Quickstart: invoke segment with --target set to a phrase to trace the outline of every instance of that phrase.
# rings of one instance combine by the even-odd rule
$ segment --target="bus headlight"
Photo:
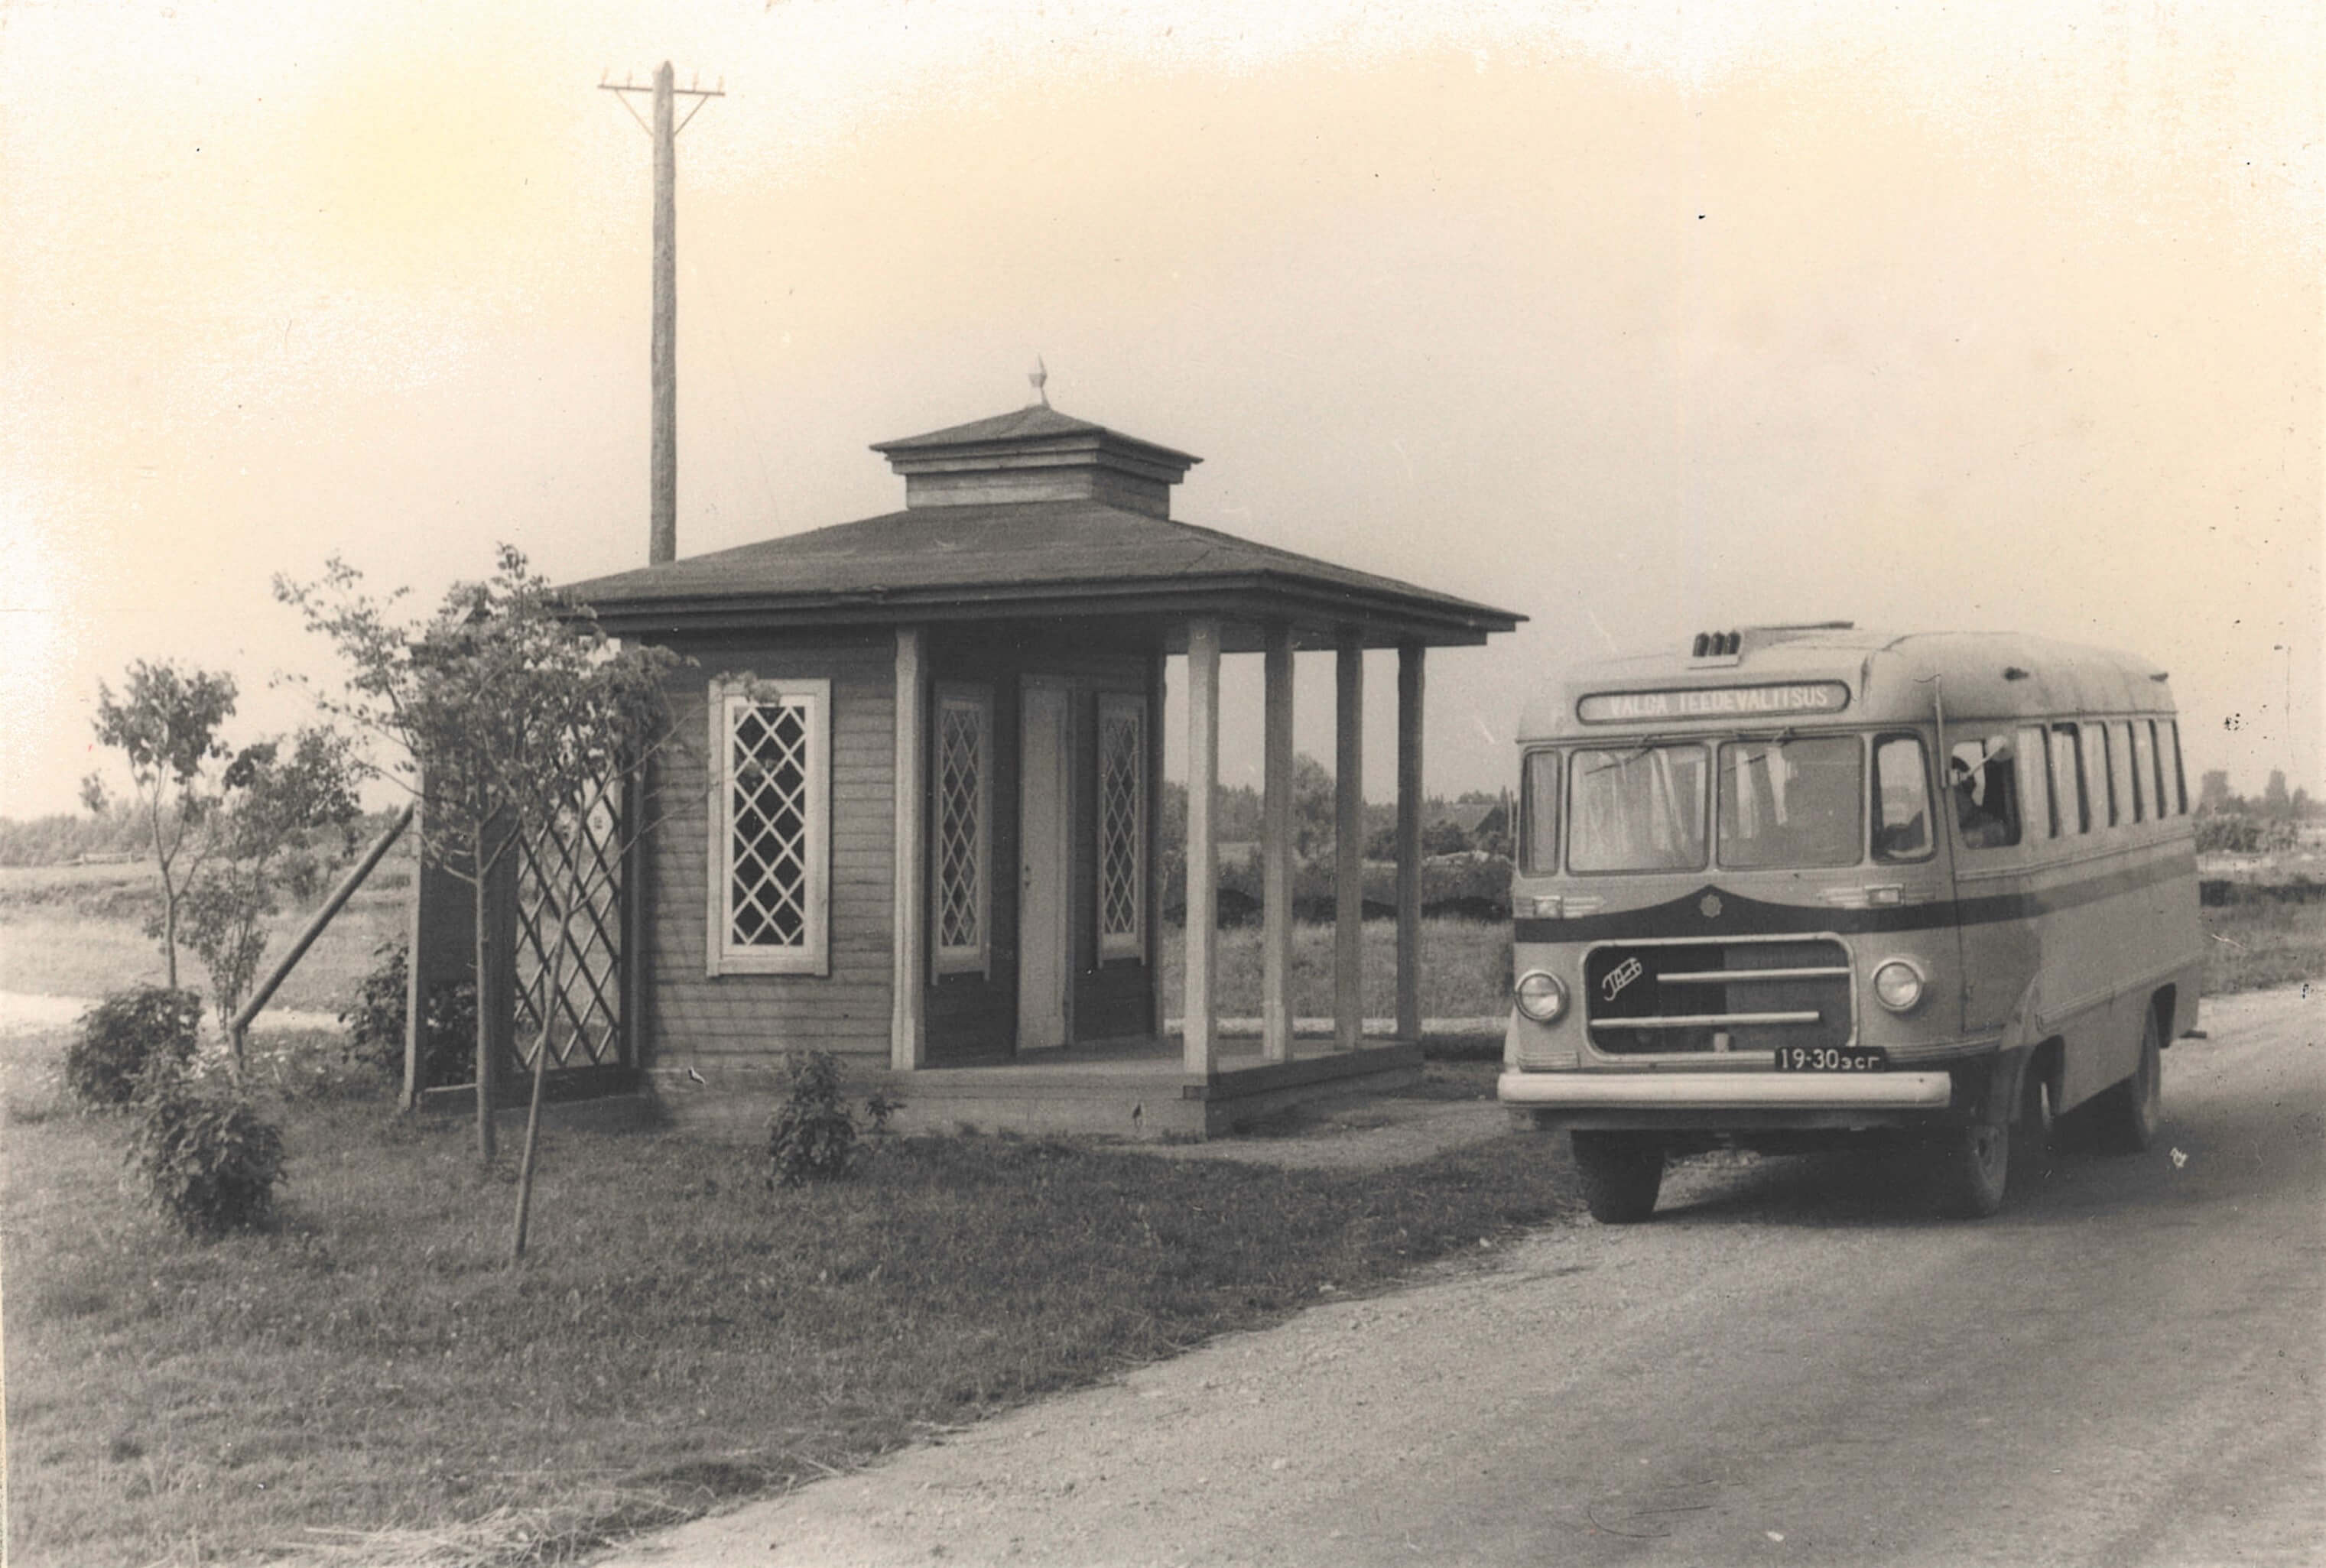
[[[1521,1012],[1537,1023],[1549,1024],[1555,1022],[1565,1014],[1568,1003],[1567,988],[1556,977],[1536,969],[1521,977],[1513,988],[1515,1003]]]
[[[1873,988],[1877,1000],[1889,1010],[1903,1014],[1910,1011],[1919,1004],[1924,992],[1924,979],[1920,970],[1908,960],[1894,959],[1885,961],[1876,968],[1872,978]]]

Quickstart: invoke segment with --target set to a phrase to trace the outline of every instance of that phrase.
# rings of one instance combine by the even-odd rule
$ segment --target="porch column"
[[[1221,626],[1217,617],[1191,617],[1187,630],[1188,698],[1186,884],[1183,1044],[1185,1070],[1190,1076],[1213,1077],[1217,1068],[1215,1022],[1218,858],[1214,800],[1217,784]]]
[[[927,972],[925,913],[927,904],[925,831],[927,777],[924,631],[918,626],[898,626],[895,636],[894,881],[891,1067],[901,1072],[920,1069],[926,1062],[924,978]]]
[[[1336,823],[1335,1038],[1339,1049],[1354,1050],[1361,1044],[1363,1017],[1362,922],[1363,843],[1362,723],[1363,647],[1360,632],[1344,627],[1336,641],[1336,752],[1335,773]]]
[[[1418,1041],[1420,1032],[1419,976],[1420,860],[1420,819],[1422,797],[1422,744],[1425,648],[1419,644],[1400,645],[1397,770],[1397,960],[1396,1035],[1402,1041]]]
[[[1280,1062],[1291,1057],[1294,1030],[1291,978],[1293,874],[1292,781],[1294,746],[1294,654],[1291,626],[1278,622],[1267,627],[1264,655],[1263,812],[1261,847],[1263,872],[1263,915],[1262,1059]]]
[[[1149,715],[1143,734],[1152,739],[1146,748],[1146,804],[1141,845],[1142,920],[1146,941],[1145,960],[1148,974],[1149,1032],[1158,1040],[1162,1037],[1169,1005],[1163,980],[1163,892],[1159,849],[1162,838],[1162,804],[1165,788],[1161,729],[1167,695],[1167,656],[1158,646],[1149,657]]]

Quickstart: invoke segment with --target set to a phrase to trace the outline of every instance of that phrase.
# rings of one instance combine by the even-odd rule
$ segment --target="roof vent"
[[[1741,651],[1742,633],[1735,631],[1698,633],[1692,641],[1690,656],[1696,659],[1735,657]]]

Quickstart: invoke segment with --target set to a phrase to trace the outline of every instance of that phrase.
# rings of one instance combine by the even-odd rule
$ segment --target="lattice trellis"
[[[975,700],[947,700],[940,704],[937,745],[938,778],[936,912],[937,939],[941,953],[947,956],[981,954],[984,938],[984,805],[987,780],[985,707]]]
[[[531,1070],[544,1016],[548,1017],[549,1070],[623,1065],[619,965],[624,908],[620,849],[621,798],[614,787],[590,811],[573,814],[521,843],[516,863],[514,960],[515,1001],[512,1053],[523,1069]]]
[[[1134,951],[1140,938],[1142,812],[1144,784],[1143,709],[1134,703],[1102,700],[1099,732],[1099,909],[1102,945],[1118,951]]]
[[[809,942],[809,710],[797,704],[753,703],[740,709],[731,729],[730,861],[728,940],[734,947],[763,949],[803,948]]]

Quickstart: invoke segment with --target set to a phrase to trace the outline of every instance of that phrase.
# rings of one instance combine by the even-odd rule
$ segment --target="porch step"
[[[1097,1062],[1017,1062],[990,1067],[940,1068],[870,1075],[867,1087],[902,1103],[893,1124],[898,1130],[1093,1134],[1134,1139],[1198,1139],[1219,1136],[1297,1104],[1319,1098],[1391,1090],[1419,1081],[1422,1058],[1417,1043],[1391,1042],[1351,1052],[1322,1052],[1279,1063],[1236,1057],[1211,1080],[1189,1079],[1176,1057],[1139,1057]]]

